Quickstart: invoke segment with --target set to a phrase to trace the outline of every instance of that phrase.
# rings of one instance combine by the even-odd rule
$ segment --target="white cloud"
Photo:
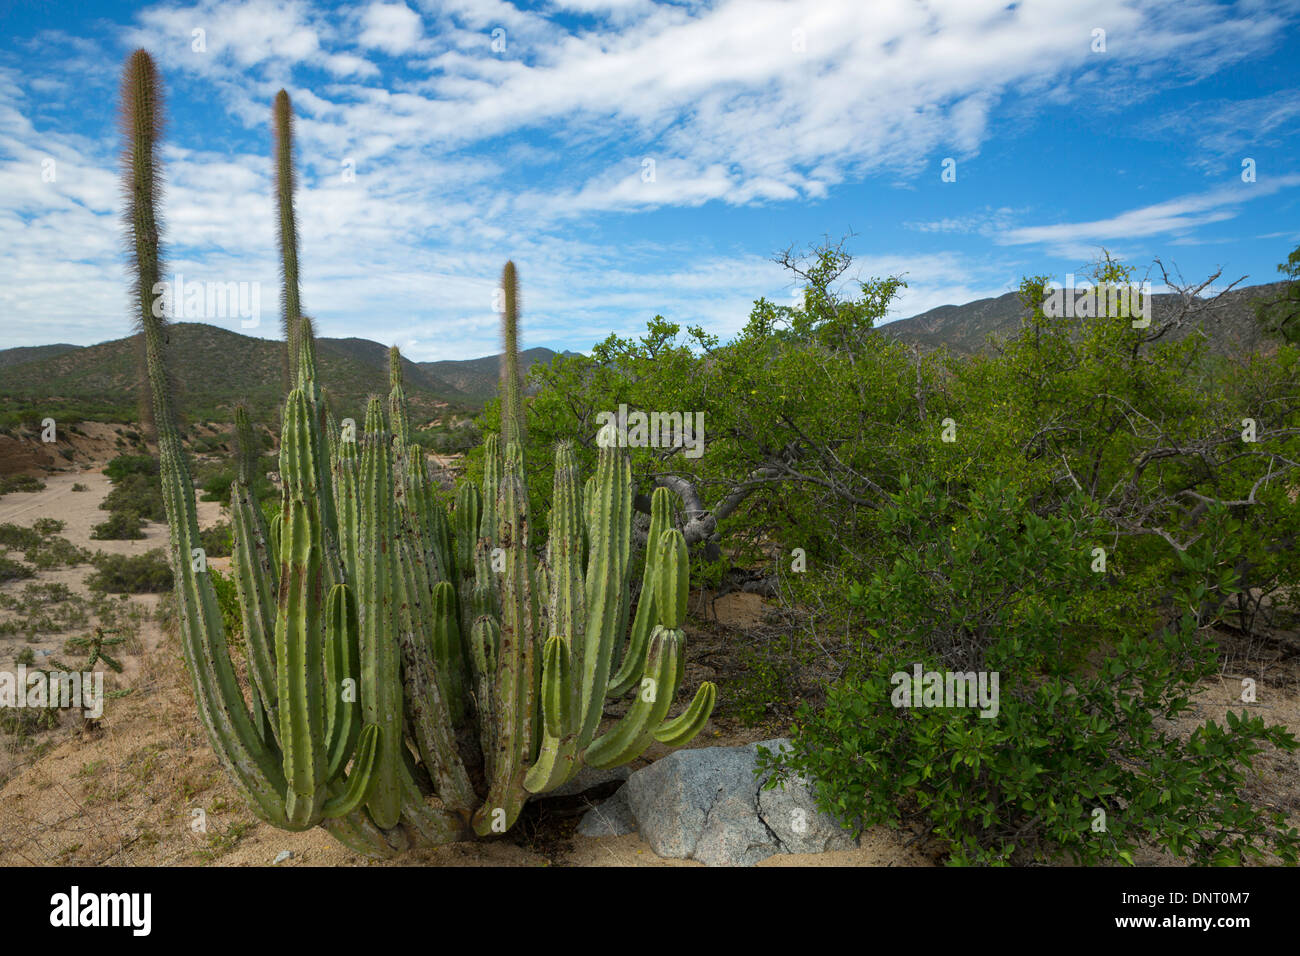
[[[358,40],[361,45],[380,49],[389,54],[397,56],[406,53],[416,47],[422,37],[422,25],[420,15],[402,3],[386,3],[376,2],[369,5],[362,14],[361,23],[363,28]]]
[[[995,240],[1005,245],[1040,244],[1065,257],[1077,257],[1082,250],[1096,249],[1097,244],[1161,235],[1183,238],[1193,228],[1236,218],[1240,204],[1272,195],[1281,190],[1300,185],[1300,174],[1267,178],[1251,184],[1238,182],[1199,194],[1180,197],[1130,210],[1108,218],[1083,222],[1018,227],[999,232]]]

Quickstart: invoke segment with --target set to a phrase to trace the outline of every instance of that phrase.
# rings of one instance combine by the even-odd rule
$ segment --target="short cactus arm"
[[[341,817],[351,814],[357,810],[365,800],[372,782],[380,732],[376,725],[367,725],[360,734],[356,754],[351,773],[347,776],[345,789],[342,793],[326,800],[323,805],[321,813],[322,818]]]
[[[492,780],[496,749],[496,723],[493,696],[500,641],[500,628],[495,618],[483,614],[475,620],[471,628],[470,655],[474,680],[474,693],[485,776]]]
[[[667,488],[657,487],[652,495],[651,508],[651,520],[646,541],[643,584],[627,648],[620,667],[611,679],[607,694],[616,697],[624,694],[639,682],[644,664],[649,635],[657,618],[655,591],[656,573],[659,562],[659,542],[661,534],[672,527],[671,493]]]
[[[236,407],[236,427],[240,458],[239,472],[231,487],[232,573],[239,602],[250,672],[261,706],[278,740],[278,694],[274,652],[275,617],[279,575],[278,558],[273,568],[265,521],[253,492],[255,441],[245,408]]]
[[[340,775],[356,744],[361,725],[359,693],[359,627],[356,600],[348,586],[339,584],[330,589],[326,604],[326,671],[325,703],[329,761],[329,779],[334,780]]]
[[[458,487],[452,521],[455,544],[455,567],[461,575],[471,574],[474,566],[474,554],[478,539],[482,506],[482,494],[476,486],[466,481]]]
[[[678,633],[657,626],[650,639],[644,675],[638,692],[629,710],[610,731],[594,740],[582,754],[583,762],[596,768],[606,768],[626,763],[640,755],[653,740],[653,732],[664,722],[673,700],[673,690],[680,679],[681,645]]]
[[[444,681],[440,679],[437,651],[425,634],[403,609],[399,639],[401,649],[404,696],[407,713],[419,750],[437,793],[447,808],[468,817],[477,799],[457,747],[450,707]],[[449,603],[444,589],[450,590],[451,584],[442,581],[434,592],[432,614],[442,618],[455,627],[455,603]]]

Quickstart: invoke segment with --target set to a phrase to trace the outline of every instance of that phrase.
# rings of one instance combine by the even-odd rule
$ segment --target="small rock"
[[[281,850],[274,859],[273,864],[279,864],[290,859],[292,859],[294,854],[290,851],[286,850]]]
[[[576,831],[583,836],[593,837],[622,835],[635,832],[636,824],[628,805],[626,785],[608,799],[590,809],[582,818]]]

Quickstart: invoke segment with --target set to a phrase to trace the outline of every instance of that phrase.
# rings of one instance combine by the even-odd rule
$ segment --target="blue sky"
[[[1103,246],[1145,272],[1156,256],[1194,282],[1222,267],[1224,281],[1269,282],[1300,236],[1300,4],[1187,0],[987,3],[982,0],[547,0],[433,0],[340,4],[262,0],[153,5],[0,0],[0,307],[5,318],[0,347],[64,341],[88,345],[130,332],[119,218],[117,92],[122,61],[139,45],[153,53],[164,77],[168,123],[164,148],[168,272],[192,281],[260,283],[262,324],[245,330],[236,316],[203,320],[265,337],[278,337],[278,278],[270,179],[270,101],[281,86],[291,92],[297,117],[303,304],[324,336],[360,336],[398,345],[414,360],[479,357],[498,348],[493,293],[507,257],[521,270],[525,344],[584,350],[610,333],[636,334],[655,313],[726,336],[742,327],[755,297],[791,302],[792,278],[770,260],[780,250],[849,234],[856,278],[902,273],[908,282],[892,317],[1010,291],[1024,274],[1085,272]],[[941,181],[946,158],[956,161],[956,182]],[[1242,160],[1254,159],[1255,181],[1242,182]]]

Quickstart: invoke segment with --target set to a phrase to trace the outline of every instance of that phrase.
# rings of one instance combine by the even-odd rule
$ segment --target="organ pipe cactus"
[[[668,716],[682,679],[688,557],[665,489],[655,492],[642,591],[629,637],[632,488],[629,460],[614,441],[601,441],[596,475],[583,484],[570,443],[557,447],[549,542],[534,541],[526,483],[524,406],[518,360],[519,281],[513,263],[505,265],[501,433],[487,436],[482,487],[461,486],[449,519],[411,430],[399,354],[392,350],[388,399],[370,398],[360,431],[350,418],[337,425],[317,381],[312,323],[298,312],[296,236],[293,217],[292,113],[286,93],[277,96],[273,111],[286,327],[293,373],[282,413],[280,514],[268,523],[254,494],[253,430],[245,409],[235,412],[241,463],[231,496],[234,577],[248,662],[247,700],[237,676],[199,542],[193,492],[166,372],[164,319],[154,315],[150,294],[162,271],[156,210],[160,90],[153,62],[140,50],[128,60],[123,86],[126,216],[149,390],[157,429],[182,646],[201,717],[217,756],[263,820],[288,830],[323,825],[344,844],[371,857],[505,831],[513,825],[528,798],[568,782],[584,764],[605,768],[635,759],[655,740],[674,746],[688,742],[709,720],[717,689],[705,682],[679,717]],[[636,695],[624,717],[600,734],[605,699],[630,692]]]

